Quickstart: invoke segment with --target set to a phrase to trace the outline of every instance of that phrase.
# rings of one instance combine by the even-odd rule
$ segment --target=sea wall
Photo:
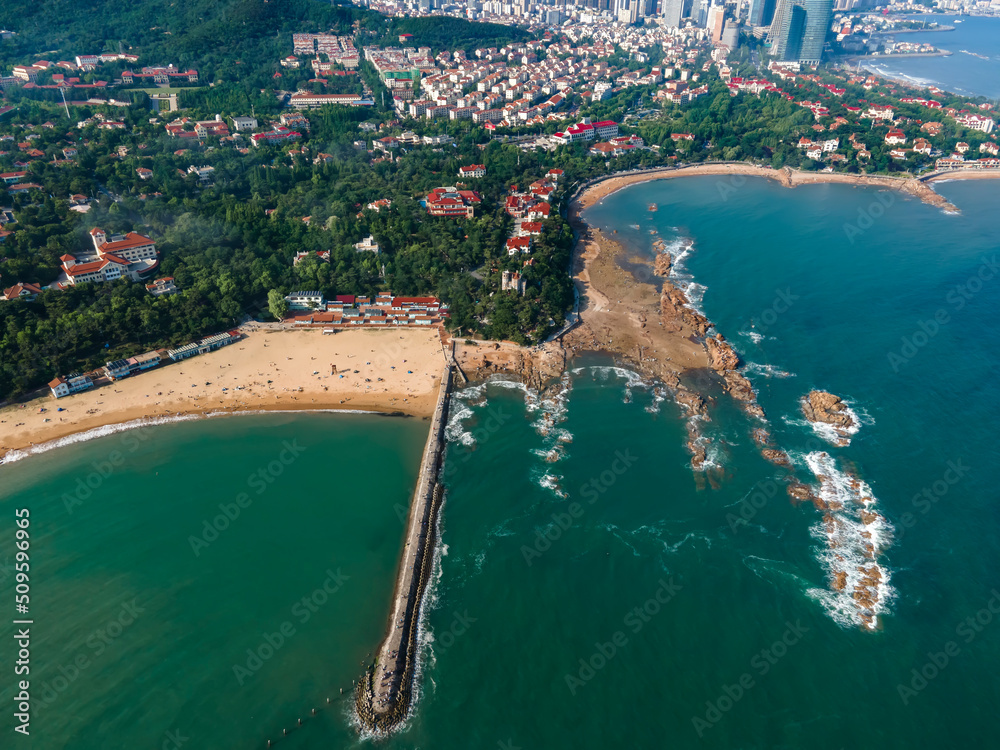
[[[443,373],[437,403],[432,419],[409,515],[406,533],[386,636],[377,653],[376,660],[359,681],[356,692],[356,708],[361,725],[368,730],[381,733],[388,732],[405,720],[410,708],[418,659],[418,634],[421,609],[432,567],[436,542],[438,512],[441,504],[443,489],[438,480],[444,447],[444,436],[452,379],[452,365],[447,365]]]

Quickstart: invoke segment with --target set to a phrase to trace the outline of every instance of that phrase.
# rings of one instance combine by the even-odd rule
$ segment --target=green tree
[[[271,314],[278,320],[283,319],[288,310],[288,304],[279,290],[275,289],[271,289],[268,293],[268,308]]]

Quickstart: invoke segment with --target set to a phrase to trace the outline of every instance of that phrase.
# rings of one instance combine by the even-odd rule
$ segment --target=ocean
[[[862,63],[862,67],[878,74],[911,82],[923,86],[933,85],[956,94],[1000,99],[1000,17],[948,16],[935,14],[912,16],[913,19],[955,26],[955,31],[906,33],[894,35],[897,42],[928,43],[939,49],[950,51],[953,55],[946,57],[906,58],[874,58]]]
[[[428,423],[367,415],[280,415],[232,417],[157,427],[78,506],[74,491],[132,432],[79,444],[1,467],[0,518],[28,504],[35,531],[33,682],[43,692],[81,652],[91,662],[33,718],[33,748],[160,747],[181,733],[187,747],[278,748],[729,748],[958,747],[982,743],[994,730],[1000,659],[1000,519],[995,431],[1000,415],[1000,358],[997,206],[1000,182],[951,182],[938,187],[963,213],[952,216],[900,194],[840,184],[785,188],[756,177],[698,177],[636,185],[607,197],[584,216],[640,254],[659,236],[676,251],[691,243],[674,276],[743,357],[776,443],[790,454],[798,479],[852,499],[849,473],[865,484],[884,519],[884,598],[875,629],[860,623],[848,597],[830,587],[831,557],[820,513],[810,504],[790,504],[784,490],[788,471],[763,460],[749,434],[756,425],[716,386],[709,386],[711,480],[691,470],[680,412],[658,387],[600,355],[583,356],[544,399],[502,380],[457,392],[448,429],[441,547],[421,638],[423,661],[415,710],[402,732],[380,741],[357,736],[345,692],[382,636],[403,529],[399,516],[408,501]],[[847,446],[834,446],[800,417],[798,401],[815,387],[845,398],[862,423]],[[244,491],[253,501],[196,556],[190,539]],[[103,636],[131,602],[144,609],[117,637]],[[295,608],[331,579],[334,591],[313,608]],[[259,494],[248,482],[262,470],[274,480]],[[260,658],[286,622],[296,631]],[[11,601],[10,578],[0,583],[0,601]]]

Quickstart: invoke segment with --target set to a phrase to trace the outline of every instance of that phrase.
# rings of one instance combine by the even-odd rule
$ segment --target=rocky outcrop
[[[858,430],[857,418],[840,397],[828,392],[813,390],[802,399],[801,406],[802,412],[806,419],[812,423],[830,425],[834,430],[836,436],[832,441],[835,445],[845,446],[849,444],[851,435]]]
[[[688,306],[688,301],[685,295],[670,283],[664,283],[660,301],[661,313],[661,319],[665,330],[669,332],[679,332],[684,330],[686,326],[693,330],[698,336],[705,336],[711,325],[710,321],[702,315]]]
[[[654,274],[664,277],[669,276],[673,261],[671,254],[663,249],[662,251],[657,254],[654,261]]]
[[[740,366],[740,358],[721,334],[716,334],[715,337],[706,338],[704,343],[710,359],[710,366],[718,372],[722,372],[734,370]]]
[[[540,388],[550,381],[562,375],[566,365],[566,351],[557,344],[550,344],[537,349],[529,349],[492,342],[482,342],[476,346],[462,346],[457,353],[458,361],[466,375],[472,380],[477,381],[485,380],[494,375],[514,376],[520,380],[535,387]]]
[[[855,423],[847,407],[839,397],[828,392],[815,390],[808,393],[802,403],[802,412],[810,422],[821,422],[840,427],[851,428]]]

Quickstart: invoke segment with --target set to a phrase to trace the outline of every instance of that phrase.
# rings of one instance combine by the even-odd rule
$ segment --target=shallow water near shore
[[[1000,361],[1000,276],[971,283],[1000,251],[995,214],[1000,182],[953,182],[937,188],[963,212],[953,217],[902,195],[836,184],[786,189],[764,179],[707,177],[646,183],[615,193],[584,216],[640,255],[659,237],[670,247],[694,241],[676,280],[701,284],[700,307],[744,357],[777,444],[791,453],[799,478],[817,484],[809,463],[833,477],[852,469],[868,486],[893,530],[884,559],[893,592],[874,632],[854,623],[831,592],[817,510],[788,503],[781,471],[762,459],[749,434],[754,424],[718,389],[710,387],[712,482],[691,473],[679,409],[649,382],[599,356],[580,357],[560,386],[540,400],[511,382],[474,386],[456,394],[444,473],[443,552],[423,635],[424,664],[415,711],[403,732],[376,743],[358,739],[339,691],[382,638],[403,531],[393,505],[408,503],[428,422],[355,415],[267,415],[156,427],[127,463],[69,515],[62,499],[125,435],[61,449],[1,468],[0,514],[31,498],[36,530],[39,688],[81,651],[93,662],[39,717],[34,747],[157,747],[177,728],[193,747],[258,747],[305,721],[274,747],[594,748],[621,747],[741,748],[946,747],[976,744],[993,733],[993,708],[1000,699],[1000,615],[989,612],[1000,556],[995,430],[1000,420],[1000,387],[993,376]],[[247,477],[297,439],[307,449],[209,546],[195,557],[187,538],[247,485]],[[863,422],[847,447],[834,447],[802,420],[797,399],[814,387],[845,397]],[[298,631],[240,687],[232,666],[287,619]],[[99,655],[86,642],[133,597],[147,610]],[[352,577],[303,625],[291,609],[324,582],[327,567]],[[933,335],[918,336],[943,308],[949,317]]]

